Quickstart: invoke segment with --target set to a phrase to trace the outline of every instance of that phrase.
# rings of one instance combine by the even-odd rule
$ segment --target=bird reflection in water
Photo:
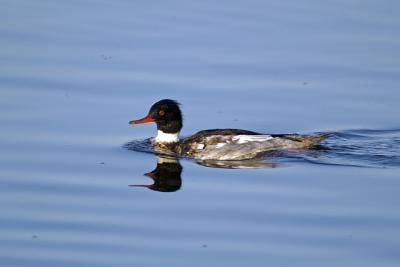
[[[162,157],[158,156],[157,164],[156,168],[152,171],[144,175],[149,177],[153,180],[153,184],[147,185],[129,185],[135,187],[144,187],[155,191],[164,192],[174,192],[180,189],[182,184],[181,175],[182,171],[182,167],[177,158],[171,157]]]
[[[153,184],[145,185],[142,184],[138,185],[128,185],[134,187],[142,187],[150,189],[154,191],[165,192],[173,192],[177,191],[181,188],[182,184],[181,174],[183,169],[181,163],[180,165],[179,159],[170,155],[157,155],[157,164],[156,168],[152,171],[144,174],[153,180]],[[273,168],[278,166],[277,164],[268,162],[264,160],[256,159],[251,160],[233,161],[197,161],[198,164],[208,167],[219,168],[227,168],[231,169],[244,168]]]

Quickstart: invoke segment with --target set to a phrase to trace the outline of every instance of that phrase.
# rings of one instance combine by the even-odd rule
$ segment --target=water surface
[[[3,1],[0,11],[0,209],[0,266],[9,266],[353,266],[398,266],[400,262],[399,133],[400,32],[399,5],[398,1],[305,1],[287,2],[261,1],[203,1],[199,2],[169,1],[78,1],[60,2],[42,1]],[[239,128],[268,133],[309,133],[329,131],[335,133],[320,149],[300,152],[275,152],[262,159],[263,168],[208,168],[189,159],[179,159],[166,190],[152,190],[128,185],[150,185],[154,179],[143,174],[156,170],[158,159],[154,154],[129,150],[123,147],[126,143],[155,135],[155,125],[130,128],[128,121],[146,114],[151,104],[164,97],[181,101],[185,117],[183,135],[210,128]]]

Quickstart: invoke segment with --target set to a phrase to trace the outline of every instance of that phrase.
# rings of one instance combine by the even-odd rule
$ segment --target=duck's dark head
[[[178,141],[178,135],[182,127],[182,114],[178,102],[170,99],[163,99],[153,104],[147,116],[141,119],[137,120],[133,120],[128,123],[133,124],[139,124],[151,122],[155,122],[157,124],[158,134],[156,140],[158,142],[174,142]]]

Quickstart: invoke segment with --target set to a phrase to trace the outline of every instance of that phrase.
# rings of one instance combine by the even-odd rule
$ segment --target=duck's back
[[[240,160],[252,158],[261,153],[272,150],[287,149],[297,149],[310,147],[316,145],[327,137],[324,135],[319,135],[313,136],[293,134],[270,135],[239,129],[212,129],[210,130],[204,130],[182,140],[175,148],[176,153],[180,155],[192,157],[203,160]]]

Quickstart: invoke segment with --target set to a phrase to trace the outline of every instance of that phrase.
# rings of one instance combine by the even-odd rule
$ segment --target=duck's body
[[[322,140],[326,138],[326,134],[315,135],[281,134],[277,135],[271,134],[264,134],[246,130],[238,129],[218,129],[204,130],[181,140],[179,138],[179,132],[182,127],[182,116],[177,102],[172,100],[165,99],[154,104],[151,108],[148,116],[140,120],[134,120],[129,123],[136,124],[150,122],[156,122],[158,131],[156,138],[151,139],[155,149],[162,152],[173,153],[180,156],[186,156],[202,160],[240,160],[249,159],[267,151],[285,149],[297,149],[308,148],[319,144]]]

